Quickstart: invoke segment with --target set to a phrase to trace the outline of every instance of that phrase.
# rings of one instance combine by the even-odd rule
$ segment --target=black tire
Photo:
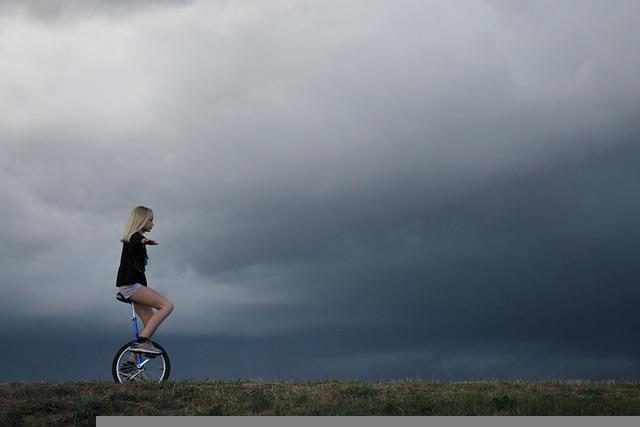
[[[137,367],[130,372],[126,372],[124,367],[127,361],[132,357],[139,353],[133,353],[129,351],[130,346],[136,341],[130,341],[121,347],[117,352],[113,359],[112,366],[112,374],[113,378],[116,383],[129,383],[140,382],[159,383],[168,379],[170,372],[170,361],[167,353],[162,346],[151,340],[152,344],[162,351],[160,355],[140,354],[145,360],[143,368],[139,370]]]

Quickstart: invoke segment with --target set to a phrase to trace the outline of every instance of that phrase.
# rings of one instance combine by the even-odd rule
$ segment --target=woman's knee
[[[161,309],[164,309],[168,314],[172,312],[174,308],[174,304],[170,301],[169,300],[165,300],[162,305]]]

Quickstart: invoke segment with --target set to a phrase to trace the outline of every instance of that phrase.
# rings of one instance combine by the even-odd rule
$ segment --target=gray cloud
[[[193,0],[71,0],[25,0],[17,2],[9,0],[0,0],[0,16],[7,15],[21,14],[40,22],[50,23],[55,22],[68,22],[89,17],[97,16],[120,17],[142,11],[164,6],[182,6],[191,4]]]
[[[153,7],[121,2],[26,3],[21,11],[1,2],[0,88],[2,143],[0,147],[2,246],[3,317],[9,322],[44,319],[66,331],[77,318],[108,335],[122,328],[123,313],[111,303],[121,230],[131,207],[141,203],[154,207],[158,224],[153,233],[160,245],[151,249],[150,282],[176,302],[177,309],[162,330],[169,341],[194,336],[208,344],[227,336],[235,349],[255,345],[272,355],[273,367],[249,359],[230,373],[286,377],[286,356],[277,351],[289,340],[299,346],[301,358],[306,346],[335,349],[297,367],[294,375],[398,375],[455,378],[490,376],[545,376],[545,363],[530,369],[518,363],[524,345],[548,349],[556,363],[547,375],[622,376],[632,371],[638,350],[633,344],[636,265],[638,165],[639,55],[631,44],[637,29],[637,2],[531,2],[521,5],[496,1],[448,4],[422,1],[274,2],[155,2]],[[463,357],[473,346],[484,349],[475,366]],[[132,17],[106,21],[103,16]]]

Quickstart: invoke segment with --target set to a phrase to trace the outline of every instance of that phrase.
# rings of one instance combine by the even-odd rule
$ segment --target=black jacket
[[[142,242],[143,236],[139,232],[132,235],[128,243],[123,243],[123,247],[121,256],[120,265],[117,276],[116,285],[118,287],[138,283],[147,286],[147,282],[145,274],[145,267],[148,259],[147,254],[146,247]]]

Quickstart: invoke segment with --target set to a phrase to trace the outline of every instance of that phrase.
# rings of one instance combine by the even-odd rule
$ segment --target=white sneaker
[[[130,346],[129,349],[132,352],[142,353],[157,354],[161,354],[162,352],[161,350],[156,347],[149,341],[142,343],[137,342]]]

